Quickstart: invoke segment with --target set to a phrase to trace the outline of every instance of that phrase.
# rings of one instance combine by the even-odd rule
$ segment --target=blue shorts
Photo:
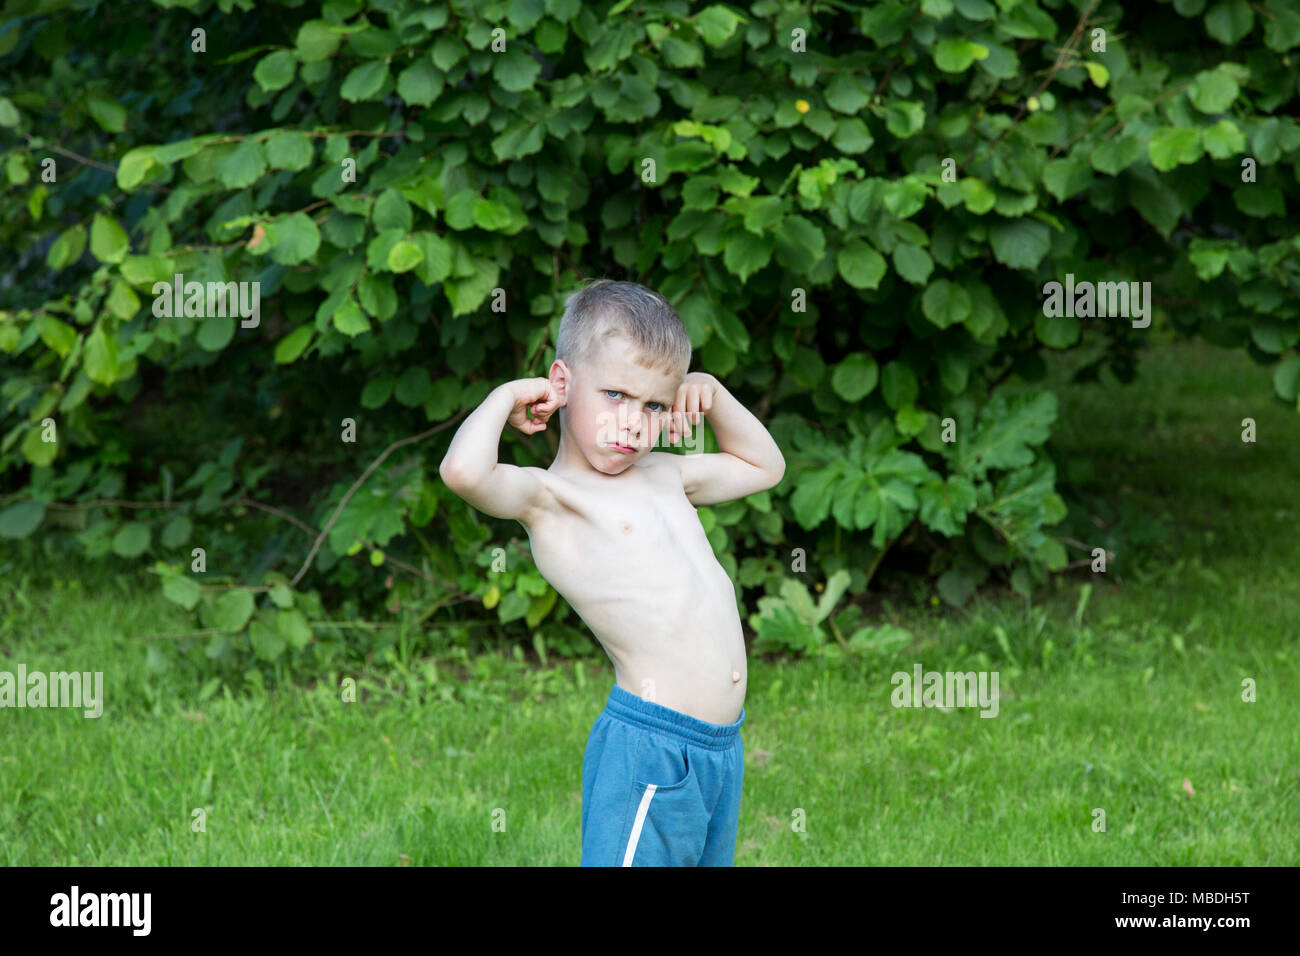
[[[604,709],[594,722],[583,757],[582,866],[733,866],[744,771],[743,745],[739,731],[745,720],[744,708],[735,724],[716,725],[645,700],[615,684]]]

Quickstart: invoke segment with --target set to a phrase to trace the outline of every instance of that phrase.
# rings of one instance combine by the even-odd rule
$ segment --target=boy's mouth
[[[635,454],[636,449],[629,446],[614,443],[608,446],[610,449],[623,454]]]

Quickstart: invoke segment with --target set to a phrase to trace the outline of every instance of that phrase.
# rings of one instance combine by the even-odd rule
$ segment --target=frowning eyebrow
[[[617,385],[609,385],[606,390],[612,390],[620,392],[632,398],[641,398],[628,389]],[[658,402],[666,407],[671,407],[673,403],[673,399],[666,399],[662,398],[656,398],[651,400]]]

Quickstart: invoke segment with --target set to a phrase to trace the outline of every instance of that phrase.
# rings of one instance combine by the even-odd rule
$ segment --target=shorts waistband
[[[612,689],[604,711],[615,718],[644,729],[657,731],[693,744],[715,750],[729,749],[733,745],[746,718],[744,706],[736,722],[724,725],[710,723],[642,698],[615,684]]]

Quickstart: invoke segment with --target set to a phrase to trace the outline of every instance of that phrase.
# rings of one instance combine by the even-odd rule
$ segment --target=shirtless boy
[[[775,486],[784,474],[784,458],[764,426],[708,373],[687,373],[692,349],[683,322],[664,297],[636,283],[597,280],[567,301],[548,378],[515,380],[497,387],[460,426],[439,469],[446,485],[487,515],[518,520],[527,530],[537,568],[589,627],[614,664],[615,685],[589,736],[583,760],[582,866],[733,865],[743,778],[742,726],[748,667],[735,591],[706,537],[694,508],[737,499]],[[498,463],[498,440],[507,421],[528,436],[542,431],[558,409],[561,428],[559,451],[548,469]],[[708,414],[721,452],[681,455],[651,450],[666,432],[669,443],[696,437],[700,414]]]

